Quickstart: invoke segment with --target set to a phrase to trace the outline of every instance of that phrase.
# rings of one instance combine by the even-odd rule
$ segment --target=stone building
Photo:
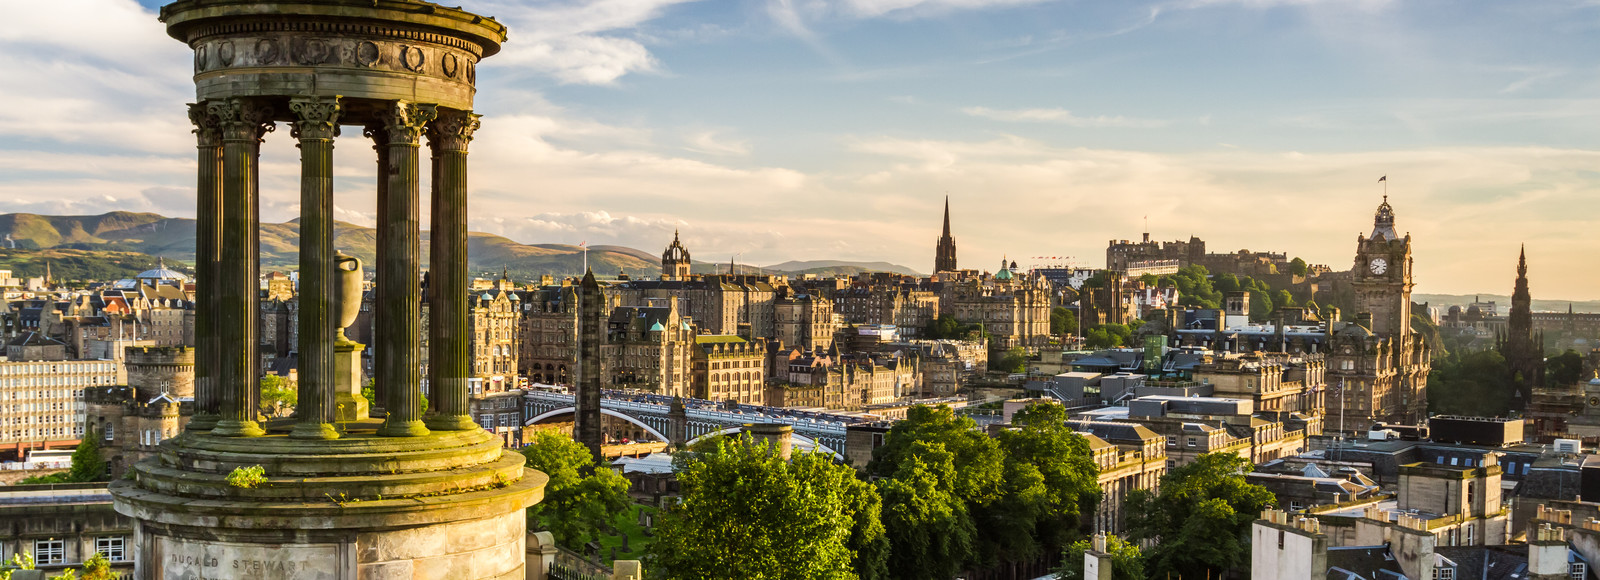
[[[1376,210],[1372,235],[1358,235],[1352,286],[1356,296],[1357,322],[1334,332],[1328,349],[1328,382],[1341,388],[1336,394],[1343,399],[1344,411],[1359,425],[1381,422],[1414,424],[1427,417],[1426,384],[1431,365],[1431,348],[1411,326],[1411,300],[1413,261],[1410,235],[1401,237],[1395,229],[1395,214],[1386,199]],[[1329,401],[1330,408],[1337,406],[1337,401]]]
[[[1213,390],[1213,396],[1251,400],[1256,413],[1299,414],[1309,417],[1322,415],[1326,388],[1326,366],[1323,354],[1313,353],[1258,352],[1246,354],[1225,354],[1209,358],[1204,362],[1194,366],[1191,377],[1193,381],[1210,384]],[[1320,426],[1308,436],[1320,434]]]
[[[821,295],[805,293],[789,293],[786,288],[773,304],[775,334],[770,338],[775,338],[785,345],[796,346],[806,350],[826,350],[832,346],[835,331],[833,302]]]
[[[1051,284],[1040,275],[1020,272],[1015,262],[1003,262],[1002,266],[994,275],[962,279],[946,285],[952,313],[956,320],[964,324],[982,324],[989,334],[992,348],[1007,349],[1015,347],[1036,348],[1045,344],[1050,338],[1050,311],[1052,304]]]
[[[693,360],[693,392],[695,398],[719,401],[734,401],[741,404],[756,405],[765,405],[765,352],[763,348],[738,336],[720,335],[699,335],[694,337]]]
[[[644,307],[617,307],[612,309],[608,320],[606,342],[601,348],[602,370],[607,388],[643,390],[670,396],[690,396],[696,347],[692,327],[679,314],[675,300],[667,299],[662,306]]]
[[[904,285],[871,285],[858,283],[835,294],[836,309],[848,323],[862,325],[892,325],[898,328],[903,337],[912,338],[920,335],[930,322],[938,317],[940,308],[940,297],[930,290]]]
[[[140,551],[134,534],[135,520],[115,511],[105,483],[81,483],[0,487],[0,546],[0,559],[7,561],[23,553],[32,557],[39,571],[53,578],[71,568],[81,570],[83,563],[97,553],[105,555],[113,572],[123,578],[133,578],[134,565]]]
[[[664,281],[683,281],[689,278],[692,266],[692,261],[689,252],[680,242],[678,233],[675,229],[673,241],[662,254],[662,267],[660,279]]]
[[[27,449],[68,447],[78,444],[85,428],[85,390],[113,385],[118,377],[117,363],[109,361],[51,360],[28,361],[14,358],[0,363],[0,444],[21,459]]]
[[[1097,533],[1123,533],[1126,524],[1125,499],[1128,493],[1135,490],[1158,490],[1161,477],[1168,471],[1166,438],[1141,425],[1116,422],[1075,420],[1068,422],[1068,426],[1088,440],[1093,459],[1099,469],[1097,481],[1104,495],[1093,517],[1093,526]]]
[[[520,303],[522,299],[514,290],[507,277],[502,277],[493,288],[472,293],[468,298],[469,366],[475,380],[471,390],[473,394],[499,392],[518,386],[522,310]]]
[[[127,467],[157,453],[159,444],[180,434],[194,413],[194,350],[187,347],[127,347],[122,364],[126,370],[126,385],[90,387],[85,393],[85,421],[102,440],[101,449],[113,477],[120,477]]]
[[[576,354],[574,337],[576,330],[576,294],[574,286],[548,286],[524,293],[520,302],[522,312],[519,327],[518,369],[535,384],[569,384],[576,369]]]

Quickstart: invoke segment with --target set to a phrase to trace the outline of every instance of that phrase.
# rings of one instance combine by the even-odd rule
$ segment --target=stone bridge
[[[739,432],[746,423],[783,423],[793,426],[797,447],[804,447],[809,442],[838,455],[844,451],[847,426],[862,421],[852,416],[773,407],[742,405],[732,408],[721,402],[685,398],[682,419],[673,418],[671,397],[606,390],[602,399],[602,413],[631,423],[661,440],[671,443],[690,443],[709,435]],[[575,411],[574,394],[533,390],[525,394],[524,425],[529,426],[572,415]],[[674,420],[682,420],[682,429],[675,429]]]

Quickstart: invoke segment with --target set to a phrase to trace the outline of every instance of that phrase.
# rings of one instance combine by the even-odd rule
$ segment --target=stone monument
[[[198,102],[188,108],[198,141],[196,415],[181,436],[163,442],[157,455],[131,466],[130,477],[111,483],[116,511],[136,519],[137,578],[485,578],[506,579],[524,576],[525,508],[541,500],[546,476],[523,468],[522,457],[502,451],[499,439],[476,426],[467,415],[466,251],[467,149],[480,118],[472,113],[476,63],[498,51],[506,29],[491,18],[417,0],[178,0],[160,10],[169,35],[191,46]],[[295,418],[269,422],[260,417],[256,322],[259,263],[259,146],[278,121],[288,123],[301,155],[299,402]],[[337,354],[360,351],[343,337],[339,279],[352,270],[333,251],[332,155],[334,139],[344,125],[360,126],[377,151],[377,282],[374,384],[383,418],[338,412],[351,388],[359,398],[359,370],[337,373]],[[438,292],[431,292],[430,377],[433,414],[420,411],[419,151],[425,137],[432,153],[431,273]]]

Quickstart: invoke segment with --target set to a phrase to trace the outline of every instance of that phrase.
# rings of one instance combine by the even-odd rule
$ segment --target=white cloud
[[[1167,121],[1102,115],[1089,117],[1078,116],[1065,109],[1056,108],[1006,109],[993,109],[985,107],[968,107],[961,110],[967,115],[1005,122],[1031,122],[1054,123],[1078,127],[1136,127],[1140,128],[1161,127],[1167,125]]]
[[[1051,0],[841,0],[841,4],[845,12],[858,17],[867,18],[886,16],[922,16],[944,14],[956,11],[973,10],[1043,3]]]
[[[569,0],[533,4],[517,2],[488,2],[472,7],[475,12],[493,15],[508,25],[515,36],[506,44],[503,53],[486,61],[485,66],[507,67],[506,72],[524,68],[550,75],[564,83],[609,85],[627,74],[658,71],[661,65],[639,40],[629,37],[641,25],[660,16],[668,7],[693,0],[608,0],[586,1]]]
[[[686,136],[685,140],[691,151],[724,156],[744,156],[749,154],[750,149],[747,141],[726,139],[721,137],[718,131],[697,131]]]

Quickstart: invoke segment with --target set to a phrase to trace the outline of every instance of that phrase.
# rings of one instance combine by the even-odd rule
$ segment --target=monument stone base
[[[134,478],[111,483],[117,511],[135,519],[138,554],[135,579],[326,579],[330,580],[521,579],[525,574],[526,508],[540,500],[548,477],[534,470],[524,472],[522,456],[502,451],[498,438],[481,430],[436,433],[411,439],[374,436],[375,421],[350,425],[344,438],[328,441],[294,440],[276,429],[264,438],[230,438],[190,433],[162,443],[160,454],[133,466]],[[262,465],[267,478],[249,488],[227,478],[235,469]]]

